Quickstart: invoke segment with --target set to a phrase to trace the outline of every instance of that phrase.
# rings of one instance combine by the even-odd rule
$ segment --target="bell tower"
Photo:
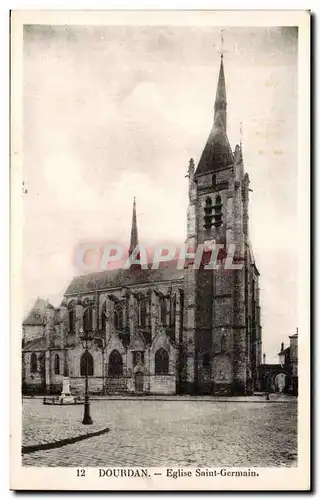
[[[252,272],[254,263],[248,235],[248,209],[249,177],[244,172],[242,147],[238,146],[232,151],[227,134],[227,96],[223,54],[221,54],[217,88],[214,109],[213,124],[196,169],[191,159],[188,172],[189,184],[189,198],[187,232],[187,242],[190,248],[202,244],[209,248],[218,243],[223,247],[218,256],[218,269],[206,269],[207,258],[198,270],[187,269],[186,278],[187,288],[185,292],[189,298],[185,319],[185,334],[187,350],[189,386],[197,393],[246,393],[252,381],[251,358],[253,350],[250,334],[250,324]],[[226,269],[226,256],[227,252],[234,257],[228,262],[237,267]]]

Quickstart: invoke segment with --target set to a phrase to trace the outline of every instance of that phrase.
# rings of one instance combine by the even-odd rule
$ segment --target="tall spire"
[[[197,176],[213,172],[220,169],[229,167],[229,166],[234,164],[234,157],[229,142],[226,131],[227,122],[226,109],[227,105],[226,100],[226,91],[224,71],[223,60],[223,54],[221,54],[221,58],[219,75],[214,110],[214,122],[206,144],[194,175]]]
[[[136,247],[138,244],[138,231],[137,227],[136,208],[136,200],[134,196],[133,207],[132,221],[131,234],[129,251],[129,255],[131,255],[133,251]]]
[[[223,57],[223,53],[221,53],[220,69],[219,74],[215,103],[214,108],[215,113],[214,116],[214,121],[217,121],[218,116],[220,116],[223,126],[226,131],[227,125],[227,116],[226,109],[227,105],[226,98],[226,89],[224,72]]]

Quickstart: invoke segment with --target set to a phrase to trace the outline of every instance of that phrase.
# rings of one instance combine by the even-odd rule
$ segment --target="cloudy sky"
[[[24,31],[24,179],[28,193],[24,195],[24,304],[25,312],[39,295],[58,305],[66,286],[75,274],[83,274],[74,265],[74,250],[81,241],[114,241],[129,245],[133,195],[136,199],[140,242],[151,245],[160,242],[182,243],[186,235],[187,183],[185,176],[190,156],[198,162],[212,124],[214,101],[219,68],[220,28],[211,27],[75,26],[29,26]],[[224,32],[224,54],[228,107],[228,135],[233,149],[240,139],[240,122],[242,122],[245,167],[251,179],[250,228],[255,257],[261,274],[261,297],[264,351],[269,362],[275,362],[281,341],[287,342],[297,325],[297,250],[294,243],[297,221],[297,30],[293,28],[228,28]]]

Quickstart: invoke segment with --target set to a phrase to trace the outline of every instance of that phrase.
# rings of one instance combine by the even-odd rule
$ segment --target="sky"
[[[298,255],[295,243],[297,224],[297,33],[296,28],[239,28],[203,26],[187,27],[163,26],[51,26],[30,25],[24,27],[24,68],[23,72],[24,180],[27,191],[23,200],[23,292],[25,313],[39,296],[48,299],[57,306],[72,277],[83,272],[74,266],[74,250],[83,241],[112,241],[129,246],[133,196],[136,196],[139,241],[146,245],[169,242],[179,245],[185,241],[188,196],[187,169],[190,157],[199,160],[213,121],[213,109],[220,62],[221,29],[224,29],[224,62],[228,107],[228,136],[233,149],[242,136],[244,163],[250,178],[250,234],[256,262],[260,272],[260,283],[263,348],[268,362],[276,362],[281,341],[287,343],[297,326]]]

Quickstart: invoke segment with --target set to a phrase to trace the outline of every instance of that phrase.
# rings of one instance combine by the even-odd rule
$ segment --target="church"
[[[232,150],[227,135],[227,102],[223,55],[221,55],[220,67],[214,109],[213,124],[197,166],[191,158],[188,169],[189,204],[187,210],[187,227],[186,244],[190,249],[213,242],[219,243],[225,249],[234,244],[234,261],[241,264],[237,269],[227,269],[223,266],[207,270],[203,264],[196,270],[191,258],[181,270],[175,261],[167,262],[158,269],[147,268],[137,265],[128,269],[118,268],[75,277],[66,290],[59,308],[39,298],[23,322],[22,349],[22,393],[52,394],[61,392],[63,377],[69,377],[71,390],[74,394],[84,392],[84,375],[88,374],[90,394],[101,394],[251,394],[258,386],[259,366],[261,362],[261,335],[259,289],[259,273],[255,263],[249,237],[249,175],[245,173],[241,143]],[[130,251],[138,246],[138,226],[134,201],[130,247]],[[90,333],[92,339],[87,353],[82,345],[81,337],[83,330]],[[221,252],[218,258],[222,263],[225,254]]]

